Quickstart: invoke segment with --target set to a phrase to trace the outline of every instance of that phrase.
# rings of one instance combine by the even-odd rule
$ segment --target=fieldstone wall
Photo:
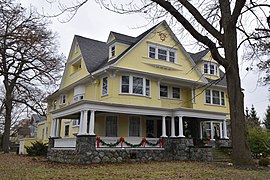
[[[204,161],[211,161],[213,160],[212,151],[212,147],[208,146],[204,147],[190,147],[189,159],[191,160]]]
[[[78,136],[76,143],[76,148],[72,149],[67,149],[53,148],[53,142],[49,142],[49,147],[47,156],[49,160],[59,162],[68,163],[85,164],[102,163],[131,162],[135,162],[156,161],[179,160],[199,160],[208,161],[212,160],[211,148],[193,148],[193,140],[189,138],[163,138],[163,148],[111,148],[96,148],[96,136]],[[50,139],[50,141],[54,141],[54,139]]]

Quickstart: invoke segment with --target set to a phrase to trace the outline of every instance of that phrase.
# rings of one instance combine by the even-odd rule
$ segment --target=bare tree
[[[55,83],[60,77],[60,73],[62,69],[63,56],[57,54],[57,45],[55,41],[56,36],[53,32],[47,29],[49,22],[32,9],[28,10],[28,11],[15,1],[13,0],[0,0],[0,75],[3,79],[4,93],[4,112],[5,122],[3,144],[3,149],[5,153],[9,153],[9,141],[12,116],[12,111],[14,107],[14,103],[24,104],[26,106],[37,112],[42,113],[42,108],[39,103],[41,100],[39,94],[45,89],[44,86]]]

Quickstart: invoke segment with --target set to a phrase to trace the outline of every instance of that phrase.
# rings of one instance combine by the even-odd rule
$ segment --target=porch
[[[110,104],[98,102],[82,101],[77,103],[52,112],[53,118],[51,129],[51,135],[49,149],[48,158],[55,161],[62,161],[64,157],[65,161],[74,161],[66,158],[75,156],[85,163],[103,162],[103,156],[110,156],[110,162],[117,158],[121,161],[138,160],[143,161],[149,157],[152,159],[156,157],[160,160],[180,159],[181,160],[190,159],[211,160],[211,147],[206,144],[200,147],[192,148],[196,143],[195,139],[203,139],[205,131],[210,138],[208,142],[214,141],[217,130],[215,124],[219,124],[218,134],[220,138],[227,138],[226,114],[222,113],[210,112],[187,109],[171,109],[151,107],[145,107],[128,105]],[[210,131],[206,128],[205,123],[210,125]],[[194,153],[197,157],[191,157]],[[75,131],[71,131],[74,127]]]

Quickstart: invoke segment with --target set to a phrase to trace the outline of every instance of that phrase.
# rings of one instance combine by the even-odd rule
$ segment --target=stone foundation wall
[[[49,147],[47,156],[49,160],[57,162],[70,163],[83,164],[102,163],[131,162],[159,161],[176,160],[194,160],[211,161],[212,157],[211,148],[193,148],[193,140],[188,138],[163,138],[163,148],[100,148],[96,148],[96,136],[77,136],[76,148],[72,149],[64,149],[56,148],[58,149],[52,147],[53,143],[54,142],[49,142]],[[52,141],[55,139],[50,139]]]

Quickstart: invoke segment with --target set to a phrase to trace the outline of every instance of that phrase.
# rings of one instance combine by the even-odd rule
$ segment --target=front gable
[[[201,78],[201,73],[197,69],[195,64],[173,33],[165,21],[157,26],[131,48],[116,62],[114,66],[127,69],[139,71],[161,75],[168,76],[176,78],[197,81],[202,82],[206,82],[205,78]],[[162,58],[162,54],[167,53],[167,57],[163,56]],[[155,52],[151,54],[151,51],[155,51]],[[169,62],[173,60],[175,62]]]
[[[80,47],[76,39],[76,37],[74,37],[72,44],[67,61],[65,65],[64,73],[62,79],[61,78],[60,90],[66,87],[83,78],[89,75],[84,59],[81,53]]]

